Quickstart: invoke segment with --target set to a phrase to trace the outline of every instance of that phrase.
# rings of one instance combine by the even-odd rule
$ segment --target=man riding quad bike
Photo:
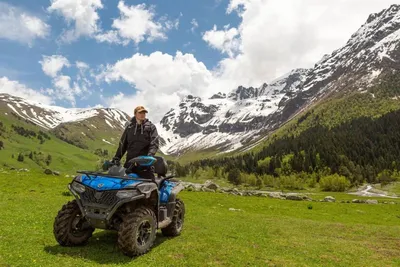
[[[156,230],[160,229],[165,236],[176,236],[180,234],[183,227],[185,211],[184,203],[176,195],[183,189],[183,185],[168,180],[174,176],[167,176],[167,164],[163,158],[150,155],[136,155],[131,153],[134,157],[126,161],[124,167],[120,166],[119,160],[115,156],[112,162],[106,162],[103,166],[103,170],[108,170],[108,173],[81,171],[67,187],[76,198],[64,205],[55,218],[53,232],[58,243],[63,246],[73,246],[86,244],[96,228],[118,231],[118,246],[127,256],[135,256],[143,254],[150,250],[156,237]],[[149,154],[155,153],[154,147],[158,146],[158,137],[146,138],[139,138],[128,135],[139,133],[128,130],[128,125],[121,139],[120,146],[117,152],[122,157],[125,148],[129,149],[132,142],[144,151],[148,148],[152,149]],[[140,134],[146,134],[145,124],[144,124]],[[158,133],[153,129],[150,134]],[[146,147],[144,139],[149,142]],[[131,121],[130,125],[135,123]]]

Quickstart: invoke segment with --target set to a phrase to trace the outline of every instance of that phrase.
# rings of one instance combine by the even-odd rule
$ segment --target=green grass
[[[0,225],[0,266],[96,266],[100,264],[104,266],[396,266],[400,265],[400,205],[374,205],[287,201],[265,198],[232,196],[218,193],[182,192],[180,197],[185,202],[187,213],[183,232],[181,236],[169,239],[159,235],[154,248],[146,255],[133,259],[123,256],[116,246],[116,232],[97,230],[87,245],[83,247],[62,247],[57,244],[52,233],[53,220],[61,206],[73,198],[62,195],[71,179],[31,173],[19,173],[11,172],[7,174],[0,173]],[[336,194],[337,200],[348,196],[344,194]],[[230,212],[229,208],[241,209]]]
[[[400,196],[400,182],[394,182],[396,183],[392,183],[388,185],[381,187],[380,189],[387,191],[391,193],[393,193],[399,196]]]

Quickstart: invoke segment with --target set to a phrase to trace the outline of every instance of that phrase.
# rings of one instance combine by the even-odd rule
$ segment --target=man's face
[[[137,120],[143,121],[146,117],[146,112],[144,111],[140,112],[137,112],[135,116]]]

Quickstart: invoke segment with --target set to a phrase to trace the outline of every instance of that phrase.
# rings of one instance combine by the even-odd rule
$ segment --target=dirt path
[[[368,184],[365,188],[364,186],[360,188],[359,188],[357,192],[353,192],[349,193],[349,194],[361,196],[374,197],[382,197],[395,198],[399,198],[396,196],[392,196],[388,194],[388,192],[376,189],[372,186]]]

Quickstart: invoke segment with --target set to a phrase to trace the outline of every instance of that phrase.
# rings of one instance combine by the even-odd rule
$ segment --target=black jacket
[[[135,157],[140,156],[144,156],[149,155],[154,156],[159,148],[159,138],[157,130],[154,124],[147,119],[143,120],[142,124],[137,124],[136,120],[137,119],[133,118],[126,127],[121,137],[118,149],[115,155],[116,158],[122,159],[123,155],[127,152],[126,162]]]

